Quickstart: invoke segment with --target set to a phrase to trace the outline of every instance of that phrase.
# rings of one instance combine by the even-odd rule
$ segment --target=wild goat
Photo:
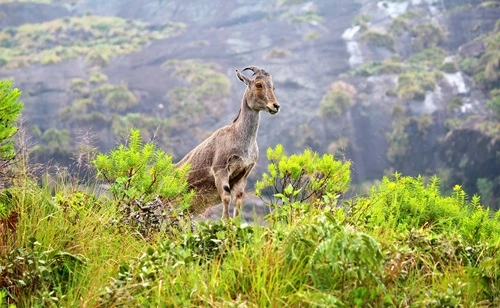
[[[242,99],[240,111],[232,124],[219,129],[187,154],[176,166],[179,167],[185,164],[190,164],[191,168],[188,177],[189,186],[196,192],[190,209],[192,213],[199,214],[216,204],[223,203],[223,218],[229,218],[229,205],[233,200],[234,209],[233,216],[238,216],[242,206],[247,177],[258,159],[258,146],[256,140],[259,125],[260,111],[266,111],[273,115],[279,112],[280,106],[274,94],[274,86],[270,74],[266,71],[253,66],[248,66],[243,71],[249,70],[253,72],[254,79],[249,78],[236,69],[237,78],[247,85]]]

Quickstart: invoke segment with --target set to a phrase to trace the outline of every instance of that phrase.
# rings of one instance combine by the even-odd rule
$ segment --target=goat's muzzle
[[[280,108],[280,105],[277,103],[273,103],[273,108],[268,107],[268,112],[273,115],[278,113]]]

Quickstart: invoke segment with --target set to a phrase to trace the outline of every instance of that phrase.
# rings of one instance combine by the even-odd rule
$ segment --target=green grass
[[[91,65],[103,66],[107,65],[111,57],[137,51],[149,41],[163,39],[180,32],[185,25],[178,23],[172,23],[168,22],[162,25],[153,27],[143,22],[126,20],[116,17],[94,16],[84,16],[59,19],[39,24],[25,24],[18,27],[3,28],[0,32],[0,59],[4,59],[0,63],[9,68],[21,67],[33,64],[51,64],[85,55],[87,60]]]
[[[422,178],[405,177],[398,174],[382,179],[367,195],[340,202],[327,191],[313,201],[285,203],[282,209],[296,213],[286,220],[275,219],[280,211],[269,215],[267,226],[246,224],[238,220],[198,222],[193,229],[188,221],[145,237],[121,220],[117,200],[113,196],[102,192],[95,181],[79,184],[63,173],[56,176],[45,176],[40,184],[21,176],[8,188],[0,192],[0,201],[9,203],[9,210],[0,209],[2,217],[17,217],[13,232],[0,238],[0,289],[4,295],[0,305],[11,304],[21,307],[46,305],[69,306],[180,306],[195,307],[204,306],[223,307],[244,305],[254,307],[312,306],[319,307],[346,306],[374,307],[389,306],[496,306],[500,304],[500,215],[482,207],[478,197],[468,197],[458,184],[449,197],[441,195],[437,177],[425,182]],[[6,227],[5,218],[0,223],[0,232]],[[123,159],[115,157],[118,167]]]

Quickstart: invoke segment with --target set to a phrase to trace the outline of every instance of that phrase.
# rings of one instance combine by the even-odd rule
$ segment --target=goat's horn
[[[252,75],[258,74],[256,73],[260,71],[260,69],[254,66],[249,66],[245,68],[241,71],[250,70],[255,74]]]

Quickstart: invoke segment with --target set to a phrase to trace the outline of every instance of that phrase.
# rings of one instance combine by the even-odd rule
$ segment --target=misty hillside
[[[316,0],[190,1],[84,0],[55,0],[21,1],[0,0],[0,79],[11,78],[22,91],[24,125],[32,137],[34,161],[71,165],[87,140],[98,151],[108,151],[134,127],[178,160],[216,129],[231,122],[237,115],[244,87],[235,77],[235,70],[254,64],[272,73],[282,110],[276,115],[263,114],[258,138],[261,160],[253,174],[255,180],[266,168],[265,150],[281,142],[289,153],[302,152],[306,147],[322,153],[333,153],[339,159],[352,161],[352,178],[358,186],[397,171],[405,175],[438,175],[445,190],[458,183],[470,194],[480,194],[484,203],[498,209],[500,194],[500,2],[473,0]]]

